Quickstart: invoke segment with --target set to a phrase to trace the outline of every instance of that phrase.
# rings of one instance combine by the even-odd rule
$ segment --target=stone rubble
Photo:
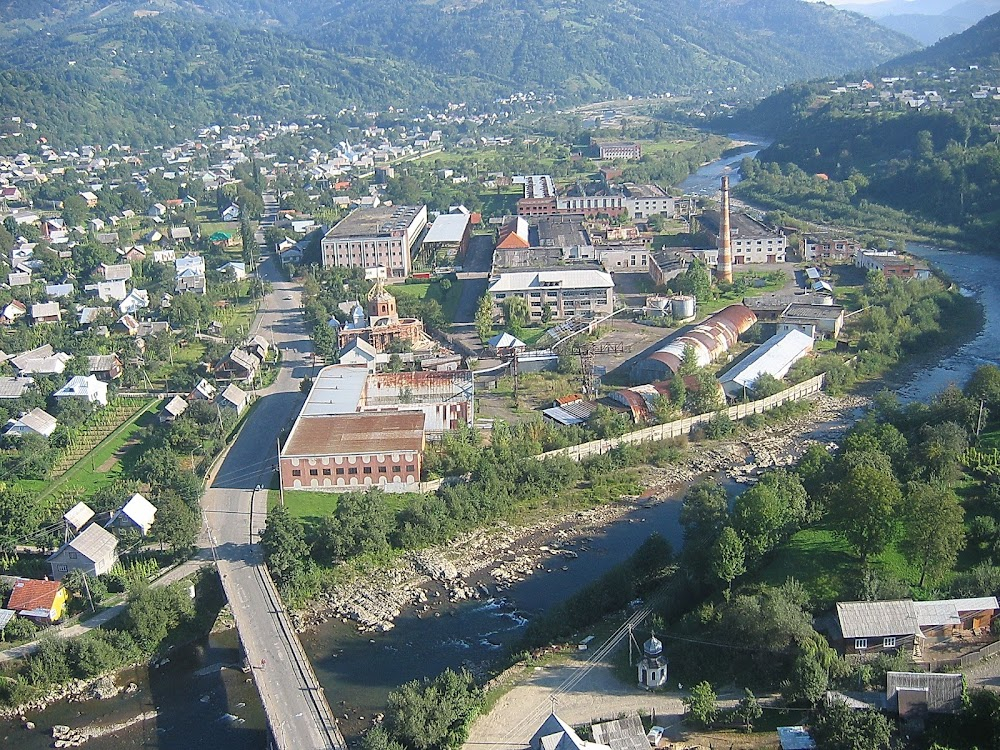
[[[862,396],[835,398],[821,393],[813,399],[814,408],[805,415],[727,441],[689,448],[677,462],[661,468],[646,467],[641,480],[645,489],[642,497],[624,497],[616,503],[547,518],[521,528],[502,522],[466,534],[439,548],[404,555],[390,567],[371,571],[318,596],[292,619],[297,630],[305,631],[333,618],[355,623],[362,633],[376,633],[391,630],[404,607],[414,606],[419,616],[429,616],[440,602],[488,598],[533,575],[565,569],[564,562],[586,552],[591,538],[632,510],[673,498],[699,476],[723,473],[729,480],[752,484],[763,470],[792,465],[809,445],[817,442],[832,447],[870,401]]]

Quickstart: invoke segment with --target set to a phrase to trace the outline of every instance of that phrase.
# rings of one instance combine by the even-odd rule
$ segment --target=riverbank
[[[809,413],[777,425],[771,425],[735,439],[693,446],[676,462],[665,467],[639,467],[644,494],[586,510],[576,510],[544,518],[522,526],[506,523],[466,534],[449,544],[406,555],[386,567],[370,571],[332,588],[295,613],[293,619],[298,632],[309,632],[332,620],[354,624],[361,633],[388,633],[405,610],[412,609],[420,617],[434,617],[439,604],[500,597],[512,586],[531,577],[562,570],[565,562],[590,551],[590,540],[635,511],[662,503],[678,503],[680,494],[690,482],[706,474],[724,473],[731,482],[752,482],[759,471],[792,464],[811,443],[834,444],[870,402],[866,396],[850,395],[837,398],[819,393]]]

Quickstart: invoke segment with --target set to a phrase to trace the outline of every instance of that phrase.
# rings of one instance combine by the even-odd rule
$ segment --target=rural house
[[[70,593],[58,581],[27,579],[17,579],[7,602],[7,609],[14,611],[20,616],[44,624],[52,624],[64,618]]]
[[[79,569],[92,576],[102,575],[110,571],[118,559],[117,549],[118,541],[115,536],[97,524],[92,524],[76,537],[64,545],[48,559],[54,579],[61,580],[70,570]]]

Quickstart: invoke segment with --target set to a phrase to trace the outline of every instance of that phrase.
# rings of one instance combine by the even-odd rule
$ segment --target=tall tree
[[[943,483],[914,483],[908,486],[903,506],[903,555],[921,571],[918,586],[923,586],[927,577],[935,581],[953,568],[959,552],[965,545],[964,520],[964,511],[955,493]]]
[[[746,556],[743,542],[740,537],[731,526],[726,526],[722,531],[714,547],[713,554],[713,570],[717,578],[727,585],[725,593],[727,599],[731,597],[732,584],[735,579],[746,572]]]
[[[902,499],[901,492],[884,454],[865,454],[857,456],[857,462],[847,467],[842,479],[831,494],[831,512],[836,529],[858,553],[863,566],[870,557],[881,553],[891,543],[896,531],[895,515]]]
[[[475,324],[478,336],[483,344],[486,344],[492,331],[493,324],[492,311],[492,300],[490,295],[487,293],[480,298],[475,315]]]

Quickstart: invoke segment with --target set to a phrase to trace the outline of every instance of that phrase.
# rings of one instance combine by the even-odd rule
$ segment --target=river
[[[356,737],[384,707],[389,690],[408,680],[436,675],[446,667],[482,667],[518,641],[525,625],[535,615],[560,602],[625,558],[655,530],[680,548],[679,501],[675,499],[634,510],[596,534],[575,543],[576,558],[552,557],[541,570],[497,595],[450,604],[439,589],[429,588],[429,602],[441,602],[429,612],[406,608],[390,633],[371,635],[359,633],[353,625],[337,621],[325,623],[305,634],[302,641],[348,738]],[[266,746],[263,714],[255,690],[241,671],[217,665],[236,665],[241,659],[232,633],[212,636],[173,653],[170,664],[155,670],[137,669],[119,677],[119,682],[135,681],[140,687],[137,693],[101,701],[57,704],[29,717],[40,729],[28,732],[17,722],[0,722],[0,745],[33,750],[52,746],[47,730],[54,724],[115,723],[157,708],[159,716],[118,733],[88,742],[84,747],[94,750],[211,747],[215,750],[263,750]],[[907,399],[925,399],[951,382],[963,383],[974,368],[985,362],[996,362],[1000,346],[1000,260],[912,245],[909,250],[930,261],[979,298],[985,308],[986,324],[980,335],[943,360],[920,369],[899,391]],[[706,166],[681,185],[687,192],[716,191],[720,174],[746,156],[756,153],[756,147]],[[738,179],[738,171],[731,170],[731,179]]]
[[[687,195],[712,196],[720,190],[721,180],[722,175],[729,175],[731,187],[741,181],[738,166],[744,158],[753,158],[761,150],[771,144],[768,139],[750,134],[738,133],[731,133],[728,137],[735,141],[746,142],[750,144],[734,153],[705,165],[680,183],[678,187]]]

